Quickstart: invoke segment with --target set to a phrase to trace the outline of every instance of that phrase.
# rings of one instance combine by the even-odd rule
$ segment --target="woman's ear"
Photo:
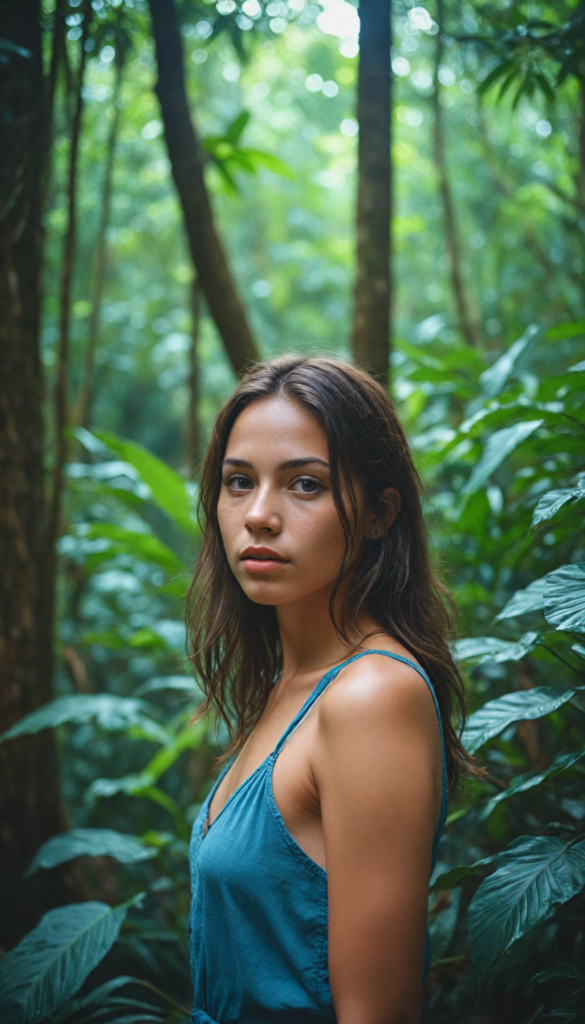
[[[379,499],[381,515],[372,514],[370,520],[367,535],[370,539],[376,539],[381,536],[383,523],[383,530],[389,530],[393,524],[400,510],[401,502],[401,497],[399,492],[393,488],[386,488],[381,494]]]

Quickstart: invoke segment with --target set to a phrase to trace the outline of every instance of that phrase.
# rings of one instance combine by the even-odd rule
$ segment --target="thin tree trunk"
[[[439,72],[443,57],[443,0],[437,0],[437,21],[439,29],[436,38],[435,60],[432,103],[434,116],[433,137],[434,160],[438,176],[439,190],[443,209],[450,280],[454,298],[459,328],[466,342],[471,346],[477,346],[479,341],[477,328],[471,310],[471,305],[462,271],[461,246],[451,186],[449,179],[445,153],[443,110],[440,101],[440,86]]]
[[[49,567],[47,585],[49,594],[53,594],[56,568],[56,557],[55,546],[59,535],[61,512],[64,468],[67,456],[67,440],[65,432],[69,422],[69,396],[70,317],[76,234],[76,218],[79,145],[83,110],[83,88],[86,59],[85,43],[87,39],[92,11],[90,0],[85,0],[82,9],[84,15],[82,35],[80,39],[80,56],[69,151],[67,190],[68,203],[67,224],[64,242],[60,305],[60,323],[55,394],[55,432],[54,447],[55,451],[48,525],[48,549]]]
[[[172,171],[182,207],[187,238],[197,276],[234,371],[239,374],[247,362],[257,359],[259,354],[249,325],[244,307],[236,289],[222,244],[215,225],[209,197],[204,180],[201,149],[189,109],[185,84],[182,47],[173,0],[149,0],[158,68],[157,95],[159,99]]]
[[[577,200],[582,209],[585,204],[585,82],[579,79],[579,88],[580,100],[578,146],[579,161],[578,166],[577,189]]]
[[[379,377],[386,381],[389,372],[391,296],[390,241],[391,219],[391,33],[390,0],[360,0],[360,51],[358,81],[357,116],[359,126],[358,149],[358,168],[356,274],[352,336],[352,350],[356,358],[364,363]]]
[[[0,68],[0,99],[5,113],[0,126],[0,415],[0,477],[3,485],[0,506],[0,732],[52,697],[51,651],[46,594],[46,545],[43,461],[42,376],[39,348],[43,235],[42,220],[46,155],[49,147],[50,129],[42,68],[39,0],[0,0],[0,36],[24,48],[31,56],[12,55]],[[54,735],[47,733],[0,744],[0,947],[9,948],[51,904],[71,896],[60,871],[22,883],[22,876],[39,844],[67,826],[59,789]]]
[[[196,278],[192,281],[190,297],[191,301],[192,322],[191,331],[191,344],[189,356],[189,400],[187,430],[187,461],[191,475],[195,476],[200,462],[202,438],[199,411],[200,389],[199,354],[198,350],[200,330],[200,295],[198,282]]]
[[[99,333],[102,303],[108,259],[107,233],[110,221],[113,181],[113,173],[115,153],[120,121],[120,110],[119,101],[123,76],[124,52],[117,58],[115,82],[113,93],[113,112],[107,141],[105,169],[100,218],[92,276],[91,308],[82,377],[72,417],[73,424],[87,426],[94,397],[95,354]]]

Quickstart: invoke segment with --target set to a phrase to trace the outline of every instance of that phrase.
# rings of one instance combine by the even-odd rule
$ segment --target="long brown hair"
[[[465,720],[463,679],[448,647],[453,631],[453,605],[447,591],[432,569],[422,509],[422,486],[399,418],[388,393],[363,370],[333,358],[287,356],[254,365],[243,377],[217,417],[201,470],[199,512],[204,536],[186,606],[190,655],[205,696],[200,714],[213,709],[229,728],[232,752],[238,750],[261,715],[280,668],[280,640],[275,609],[251,602],[233,576],[224,550],[217,517],[223,459],[232,426],[240,413],[254,401],[278,395],[299,401],[317,420],[328,438],[332,494],[345,534],[345,556],[331,596],[330,613],[339,634],[345,640],[356,631],[361,613],[367,609],[382,631],[396,639],[417,658],[432,682],[441,713],[445,742],[449,790],[454,792],[461,767],[473,771],[472,763],[462,746],[452,720],[455,708]],[[379,540],[362,541],[358,525],[358,507],[352,479],[360,479],[368,506],[380,520]],[[401,508],[390,530],[384,528],[381,495],[390,486],[401,494]],[[342,607],[333,615],[340,584],[344,583]]]

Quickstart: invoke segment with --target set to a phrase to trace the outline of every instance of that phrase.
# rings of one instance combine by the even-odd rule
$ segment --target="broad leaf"
[[[585,499],[585,488],[580,486],[576,488],[561,489],[549,491],[540,499],[535,509],[530,527],[534,527],[540,523],[551,519],[563,506],[569,502]]]
[[[0,742],[26,735],[34,734],[49,728],[55,728],[66,723],[77,724],[94,723],[106,731],[127,731],[140,737],[163,743],[167,742],[169,738],[165,730],[155,721],[147,716],[148,704],[137,698],[128,698],[106,693],[93,695],[75,694],[58,698],[38,708],[22,719],[0,736]]]
[[[201,692],[194,678],[189,676],[185,676],[173,675],[174,676],[152,678],[139,686],[135,691],[137,696],[142,696],[148,693],[167,691],[172,691],[184,693],[190,696],[194,699],[201,699]]]
[[[535,340],[542,331],[535,325],[529,325],[523,336],[516,341],[497,359],[495,363],[481,374],[479,379],[482,389],[481,400],[491,399],[500,394],[524,352]]]
[[[540,634],[536,632],[526,632],[518,642],[510,642],[491,637],[466,638],[456,642],[455,649],[457,659],[463,661],[470,661],[475,664],[498,663],[521,660],[540,642]]]
[[[16,948],[6,953],[0,962],[0,1008],[3,1024],[23,1024],[50,1019],[57,1009],[76,993],[95,966],[102,960],[117,938],[129,908],[141,901],[142,895],[113,909],[102,902],[92,901],[64,906],[46,913],[38,925],[27,935]]]
[[[184,532],[193,534],[196,528],[191,512],[191,501],[185,481],[177,472],[143,446],[134,442],[120,438],[107,430],[99,430],[94,433],[110,450],[133,466],[150,489],[154,500]]]
[[[517,423],[494,433],[488,439],[482,456],[474,468],[470,478],[462,489],[462,494],[471,495],[478,490],[516,447],[529,437],[545,421],[541,419]]]
[[[25,877],[29,876],[42,869],[48,869],[80,856],[110,856],[123,863],[132,863],[152,858],[157,855],[157,850],[146,846],[137,836],[129,835],[108,829],[78,828],[52,837],[42,845],[35,855]]]
[[[558,630],[585,632],[585,562],[581,562],[563,566],[549,575],[546,583],[544,595],[544,610],[547,621],[556,626]]]
[[[585,962],[577,961],[568,962],[538,973],[530,979],[530,983],[540,983],[563,979],[577,979],[585,981]]]
[[[483,868],[494,863],[498,859],[498,854],[493,855],[482,859],[470,865],[460,865],[447,871],[440,875],[435,879],[430,887],[430,892],[443,889],[450,889],[461,884],[463,881],[476,876],[481,872]]]
[[[497,616],[494,621],[498,621],[522,615],[527,613],[541,610],[544,606],[544,589],[548,576],[532,581],[525,590],[518,590]]]
[[[53,1016],[51,1024],[60,1024],[76,1014],[81,1010],[87,1010],[97,1005],[102,1007],[107,1004],[109,996],[121,988],[135,982],[133,976],[119,976],[93,989],[85,995],[69,1001]]]
[[[512,692],[488,702],[481,708],[469,717],[462,738],[463,744],[469,753],[473,754],[489,740],[499,734],[510,725],[517,721],[538,719],[551,713],[570,700],[581,687],[561,691],[546,687],[536,687],[531,689]]]
[[[483,809],[479,817],[480,821],[486,820],[498,804],[519,793],[525,792],[537,786],[567,769],[585,757],[585,746],[582,750],[557,757],[549,768],[538,774],[527,774],[516,777],[505,790],[497,794],[489,800]]]
[[[513,842],[500,856],[498,869],[481,883],[470,905],[468,915],[468,934],[471,957],[480,982],[484,979],[499,957],[517,940],[554,914],[555,910],[579,892],[585,884],[585,839],[570,843],[555,837],[521,837]]]

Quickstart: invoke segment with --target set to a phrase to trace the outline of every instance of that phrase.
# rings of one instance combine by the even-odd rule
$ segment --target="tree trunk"
[[[443,111],[440,101],[440,85],[439,72],[443,56],[443,0],[437,0],[437,21],[439,29],[436,38],[435,60],[432,103],[434,116],[433,137],[434,160],[437,171],[440,195],[443,208],[450,279],[454,298],[459,328],[466,342],[471,346],[478,346],[478,333],[471,310],[471,306],[462,271],[461,247],[451,186],[448,175],[445,153]]]
[[[198,349],[200,330],[200,295],[198,281],[194,279],[191,286],[191,309],[192,313],[191,344],[189,356],[189,400],[187,430],[187,459],[190,475],[196,477],[201,458],[202,434],[199,413],[200,388],[199,357]]]
[[[0,504],[0,732],[51,698],[51,651],[47,599],[43,461],[42,374],[39,353],[44,165],[50,137],[42,70],[39,0],[0,0],[0,36],[28,51],[29,56],[9,53],[9,61],[0,65],[0,97],[5,114],[1,123],[0,168],[0,469],[2,500]],[[32,925],[41,912],[64,895],[63,875],[48,878],[44,873],[24,884],[21,878],[39,844],[67,826],[60,796],[53,734],[49,732],[0,745],[0,943],[5,949]]]
[[[91,307],[82,378],[72,417],[73,424],[87,426],[94,397],[95,354],[99,332],[102,301],[108,260],[107,231],[110,224],[114,160],[120,121],[120,108],[119,103],[123,74],[124,57],[123,53],[117,56],[116,73],[113,95],[113,110],[106,150],[106,159],[100,218],[92,276]]]
[[[83,108],[83,89],[86,60],[85,43],[87,39],[92,12],[91,0],[84,0],[82,9],[84,15],[82,35],[80,39],[80,60],[71,130],[69,153],[67,190],[68,204],[67,228],[65,233],[61,282],[60,323],[55,394],[55,452],[48,529],[48,556],[49,564],[47,584],[47,592],[53,597],[55,588],[56,560],[55,548],[60,528],[64,468],[67,456],[67,439],[65,431],[69,423],[69,372],[71,303],[76,231],[76,213],[79,146]]]
[[[390,63],[391,33],[390,0],[360,0],[360,50],[358,83],[357,116],[359,125],[358,152],[357,239],[356,253],[357,267],[352,335],[352,349],[355,357],[366,364],[375,374],[385,381],[389,374],[391,282],[390,259],[391,191],[391,67]]]
[[[257,359],[259,355],[242,302],[237,292],[216,227],[204,179],[200,145],[189,110],[184,77],[182,45],[173,0],[149,0],[158,68],[157,95],[159,99],[170,161],[183,212],[186,234],[197,276],[234,371],[239,374],[247,362]]]

